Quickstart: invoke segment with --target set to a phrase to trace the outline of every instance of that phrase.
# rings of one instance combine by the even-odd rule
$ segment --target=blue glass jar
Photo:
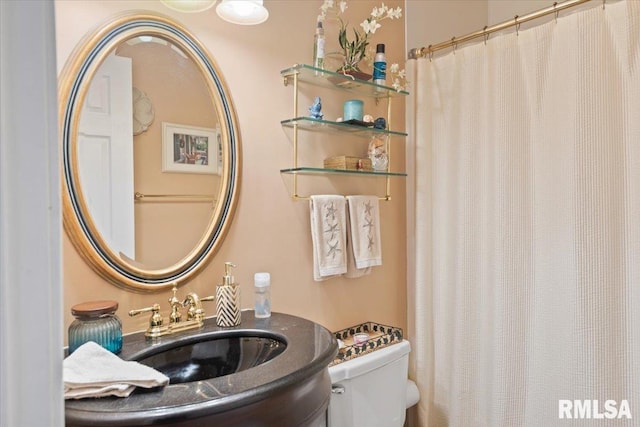
[[[353,100],[348,100],[344,102],[343,111],[343,120],[346,122],[351,120],[362,121],[363,119],[363,113],[364,101],[356,99],[351,99]]]
[[[110,351],[114,353],[120,353],[122,346],[122,325],[120,320],[115,313],[119,304],[115,301],[92,301],[74,305],[71,310],[72,314],[76,318],[69,327],[68,331],[69,345],[69,355],[83,344],[89,341],[93,341]]]

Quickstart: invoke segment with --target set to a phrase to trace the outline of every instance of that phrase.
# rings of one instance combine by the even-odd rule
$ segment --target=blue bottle
[[[376,54],[374,58],[373,69],[373,83],[380,85],[385,85],[386,79],[386,71],[387,65],[385,51],[385,44],[377,44],[376,49]]]

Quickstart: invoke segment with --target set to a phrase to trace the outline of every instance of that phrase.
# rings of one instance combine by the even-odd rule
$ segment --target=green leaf
[[[342,49],[345,49],[347,45],[347,41],[346,32],[341,30],[339,34],[339,43]]]

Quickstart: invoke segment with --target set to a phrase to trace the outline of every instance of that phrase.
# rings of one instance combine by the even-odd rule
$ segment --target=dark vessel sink
[[[323,424],[331,393],[331,380],[327,366],[336,356],[338,349],[336,338],[329,330],[311,321],[295,316],[273,312],[269,319],[257,319],[252,310],[243,310],[241,326],[231,328],[217,327],[215,317],[204,319],[204,327],[148,340],[142,332],[124,335],[122,351],[118,356],[124,360],[135,360],[162,372],[171,378],[167,386],[150,389],[138,388],[127,398],[111,397],[65,401],[65,415],[66,427],[131,427],[135,426],[214,427],[316,427]]]
[[[248,336],[239,334],[224,337],[214,336],[208,338],[202,337],[196,342],[173,345],[168,348],[155,349],[151,352],[138,357],[137,361],[161,372],[170,378],[170,384],[186,383],[214,378],[232,374],[252,368],[271,360],[282,353],[286,347],[286,343],[274,337],[262,336]]]

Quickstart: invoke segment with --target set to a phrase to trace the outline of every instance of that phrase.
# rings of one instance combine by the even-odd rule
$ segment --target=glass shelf
[[[297,168],[280,169],[280,173],[284,174],[301,175],[329,175],[336,174],[334,175],[345,174],[367,176],[380,176],[385,177],[389,176],[406,177],[407,173],[391,172],[365,171],[359,170],[331,169],[325,168],[303,167],[299,167]]]
[[[286,85],[293,82],[294,75],[297,75],[298,80],[318,86],[344,90],[364,96],[375,98],[386,98],[404,96],[409,95],[405,90],[398,91],[391,87],[378,85],[368,81],[360,80],[338,73],[313,67],[305,64],[297,64],[292,67],[282,70],[281,73],[284,79]]]
[[[349,124],[341,122],[328,121],[309,117],[298,117],[281,121],[282,127],[292,128],[296,123],[300,130],[323,132],[345,133],[352,133],[355,135],[365,137],[370,137],[375,134],[382,135],[392,135],[406,137],[407,133],[382,129],[377,129],[373,127],[369,127]]]

